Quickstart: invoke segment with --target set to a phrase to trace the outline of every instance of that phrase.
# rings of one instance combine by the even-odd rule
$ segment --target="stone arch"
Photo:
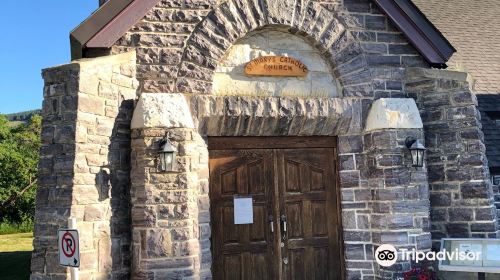
[[[325,5],[311,1],[306,5],[294,4],[295,1],[282,1],[235,0],[224,2],[208,14],[196,27],[187,42],[177,74],[175,83],[177,92],[196,93],[206,94],[211,92],[212,77],[217,64],[232,45],[238,40],[252,32],[266,28],[271,28],[300,36],[319,50],[331,67],[332,72],[339,81],[341,86],[352,85],[358,85],[350,92],[343,96],[369,96],[372,90],[371,83],[371,74],[367,67],[366,56],[357,39],[356,34],[348,30],[347,22],[353,19],[345,18]],[[295,12],[286,12],[291,10]]]

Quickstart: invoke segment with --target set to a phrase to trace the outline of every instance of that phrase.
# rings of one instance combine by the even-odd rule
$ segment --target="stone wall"
[[[344,14],[346,24],[357,39],[366,57],[366,61],[365,66],[371,78],[367,83],[355,83],[351,86],[344,86],[343,90],[344,94],[359,96],[360,89],[369,85],[373,88],[373,92],[370,96],[375,99],[382,98],[398,98],[405,97],[403,83],[406,67],[419,67],[428,68],[429,66],[420,54],[413,47],[408,40],[393,24],[391,20],[386,17],[372,0],[343,0],[343,5],[339,6],[345,8],[339,13]],[[351,75],[352,79],[356,80],[363,76],[362,72]],[[336,75],[343,74],[338,69]]]
[[[112,49],[112,53],[117,53],[126,52],[135,49],[137,52],[137,78],[141,84],[141,91],[146,92],[173,92],[175,87],[175,77],[179,68],[183,55],[185,43],[196,26],[210,11],[219,2],[215,0],[183,1],[170,1],[160,1],[156,7],[151,11],[119,40]]]
[[[484,137],[481,129],[480,116],[476,107],[477,103],[475,95],[470,92],[465,73],[424,69],[409,69],[405,86],[406,93],[415,99],[420,110],[424,124],[425,137],[427,149],[428,175],[430,190],[431,214],[431,231],[435,249],[439,249],[439,240],[444,237],[460,237],[499,238],[498,222],[493,199],[493,193],[485,154]]]
[[[403,97],[402,84],[404,77],[404,67],[411,66],[428,67],[426,63],[401,34],[381,12],[372,1],[366,0],[297,1],[287,0],[276,4],[272,1],[240,0],[220,1],[208,0],[183,2],[167,0],[163,0],[117,42],[113,48],[114,53],[126,51],[133,49],[137,50],[137,71],[143,92],[151,92],[212,93],[211,87],[214,71],[232,46],[252,32],[267,27],[297,35],[310,43],[331,64],[332,72],[342,87],[342,96],[375,98],[382,97]],[[295,14],[288,11],[295,10]]]
[[[135,79],[135,52],[91,60],[76,61],[73,63],[44,70],[43,77],[45,81],[44,94],[41,160],[39,166],[39,187],[37,191],[34,250],[32,260],[32,279],[66,279],[68,270],[58,265],[57,242],[57,229],[67,228],[67,218],[72,217],[77,218],[77,227],[80,233],[80,248],[81,256],[80,279],[122,279],[129,273],[130,217],[129,219],[130,122],[138,83]]]

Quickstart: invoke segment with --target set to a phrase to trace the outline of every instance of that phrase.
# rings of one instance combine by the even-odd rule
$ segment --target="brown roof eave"
[[[158,0],[109,0],[85,21],[72,31],[70,36],[72,59],[76,59],[81,58],[84,54],[85,49],[104,49],[109,48],[138,21],[160,1]],[[432,66],[438,68],[447,68],[446,63],[451,57],[456,50],[440,32],[410,0],[373,0],[385,13],[404,34],[412,44],[428,62]]]
[[[72,60],[82,58],[83,53],[83,49],[89,41],[119,15],[125,8],[131,4],[135,0],[110,0],[103,5],[70,33],[71,53]]]
[[[456,50],[444,36],[410,0],[374,0],[381,10],[386,14],[428,62],[432,66],[438,68],[447,68],[446,63],[456,51]]]

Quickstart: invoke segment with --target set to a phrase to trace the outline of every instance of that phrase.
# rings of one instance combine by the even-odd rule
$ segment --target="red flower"
[[[434,271],[430,270],[429,269],[425,264],[423,267],[415,267],[413,268],[409,271],[403,273],[404,279],[407,280],[436,280],[436,276]]]

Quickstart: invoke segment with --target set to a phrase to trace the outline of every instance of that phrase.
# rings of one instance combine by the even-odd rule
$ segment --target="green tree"
[[[36,188],[37,166],[39,158],[41,123],[41,117],[37,115],[33,116],[29,122],[15,126],[11,125],[5,116],[0,115],[0,222],[14,223],[18,224],[22,222],[33,220],[35,204]]]

